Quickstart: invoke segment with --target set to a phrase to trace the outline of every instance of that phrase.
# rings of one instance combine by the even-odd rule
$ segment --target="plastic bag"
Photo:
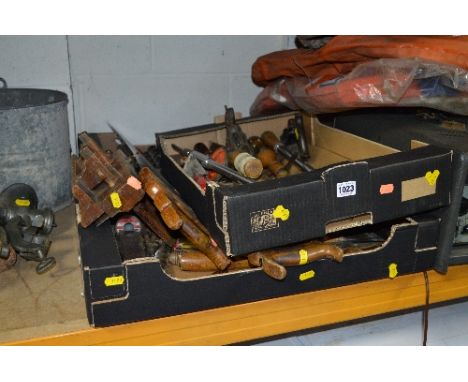
[[[346,75],[350,72],[359,64],[379,59],[407,59],[418,58],[443,65],[451,65],[468,70],[468,36],[336,36],[319,50],[297,49],[278,51],[259,57],[252,66],[252,79],[257,85],[266,86],[272,81],[287,77],[291,78],[301,76],[309,77],[321,82],[333,79],[341,75]]]
[[[468,115],[468,72],[457,67],[414,58],[415,59],[382,59],[366,62],[358,65],[348,74],[339,76],[334,79],[320,82],[316,79],[305,77],[281,78],[269,84],[257,97],[250,109],[251,115],[264,115],[287,108],[295,110],[301,109],[314,114],[336,112],[354,108],[393,106],[413,106],[428,107],[464,115]]]

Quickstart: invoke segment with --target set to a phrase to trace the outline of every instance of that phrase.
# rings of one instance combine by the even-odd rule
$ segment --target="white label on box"
[[[345,182],[337,183],[337,196],[338,198],[343,197],[347,197],[349,196],[356,195],[356,181],[349,181]]]

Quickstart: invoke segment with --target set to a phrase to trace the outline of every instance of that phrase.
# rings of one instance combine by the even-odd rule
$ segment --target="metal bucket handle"
[[[7,83],[5,79],[0,77],[0,83],[2,83],[1,87],[0,88],[1,89],[8,88],[8,87]]]

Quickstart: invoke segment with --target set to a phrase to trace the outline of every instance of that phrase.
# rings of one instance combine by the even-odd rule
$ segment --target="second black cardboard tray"
[[[93,225],[85,229],[79,227],[81,262],[83,268],[84,290],[88,319],[91,325],[99,327],[157,318],[221,307],[335,287],[371,280],[398,277],[402,275],[432,269],[438,253],[438,243],[440,220],[437,214],[425,214],[370,226],[351,229],[372,233],[383,239],[375,248],[345,255],[341,263],[324,259],[310,264],[288,267],[286,279],[279,281],[271,278],[258,268],[218,273],[186,272],[168,263],[163,256],[149,256],[137,245],[129,254],[127,246],[122,246],[126,239],[117,237],[126,233],[117,231],[110,220],[98,227]]]
[[[221,186],[215,182],[209,182],[205,193],[182,169],[175,159],[177,153],[171,148],[172,143],[191,149],[198,142],[214,142],[225,145],[225,126],[221,124],[212,124],[156,135],[156,143],[161,155],[161,169],[163,174],[175,187],[193,209],[219,245],[229,256],[246,254],[251,252],[309,240],[334,232],[358,226],[374,224],[435,209],[449,204],[452,172],[452,150],[413,141],[410,150],[402,151],[323,125],[314,117],[303,115],[305,131],[311,155],[310,165],[316,170],[284,178],[233,186]],[[236,121],[247,136],[259,135],[269,129],[279,137],[295,113],[287,113],[268,117],[243,119]],[[352,192],[342,192],[343,185],[351,186]]]

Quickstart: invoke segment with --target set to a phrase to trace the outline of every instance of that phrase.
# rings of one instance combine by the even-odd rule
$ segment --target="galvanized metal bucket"
[[[39,208],[47,207],[57,210],[71,203],[71,153],[70,146],[67,107],[68,99],[65,93],[57,91],[44,89],[8,88],[4,79],[0,78],[0,105],[0,191],[12,183],[25,183],[30,185],[36,190],[39,200]]]

